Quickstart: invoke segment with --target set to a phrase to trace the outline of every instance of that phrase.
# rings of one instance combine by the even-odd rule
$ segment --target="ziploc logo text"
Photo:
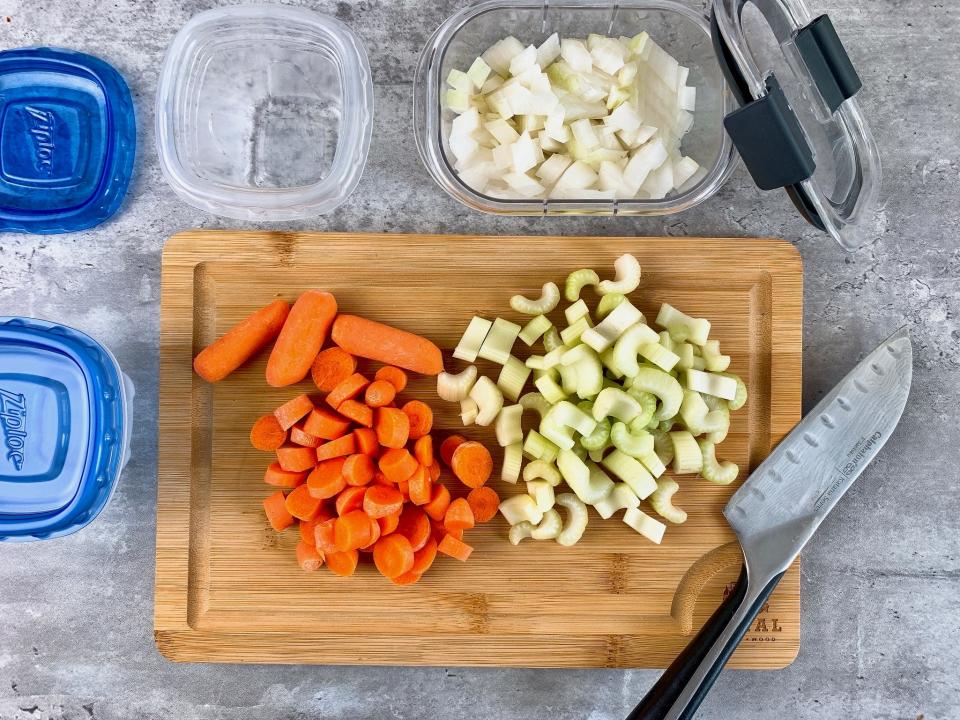
[[[27,435],[25,398],[23,394],[16,394],[0,387],[0,427],[3,433],[6,450],[6,458],[18,472],[22,470],[24,461],[24,453]]]

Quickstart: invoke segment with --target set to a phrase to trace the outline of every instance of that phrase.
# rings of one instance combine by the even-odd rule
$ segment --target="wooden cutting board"
[[[666,667],[715,608],[739,571],[740,551],[720,511],[735,488],[800,417],[802,266],[793,246],[778,240],[720,239],[430,236],[190,231],[171,238],[163,253],[159,465],[155,635],[160,652],[177,661],[644,668]],[[276,390],[265,385],[263,355],[218,385],[209,385],[191,373],[193,355],[247,314],[278,296],[292,301],[303,289],[320,288],[334,292],[342,309],[427,335],[449,354],[473,313],[517,319],[507,302],[518,291],[534,297],[545,280],[561,282],[574,268],[591,267],[610,276],[614,259],[625,251],[637,255],[643,267],[642,287],[630,298],[651,318],[663,300],[712,321],[713,333],[751,389],[748,405],[733,416],[732,429],[719,454],[741,465],[740,481],[724,488],[687,476],[675,501],[689,513],[687,524],[669,527],[662,545],[653,545],[616,519],[604,522],[593,513],[584,539],[572,549],[533,540],[511,547],[501,517],[467,534],[476,551],[466,565],[443,557],[417,586],[395,587],[366,565],[351,579],[301,571],[294,561],[295,529],[279,536],[267,526],[260,503],[270,490],[261,480],[270,457],[249,447],[248,432],[253,420],[311,385]],[[792,662],[799,645],[799,567],[790,569],[730,662],[736,668],[780,668]],[[438,429],[460,430],[457,406],[437,400],[434,380],[413,380],[406,395],[431,402]],[[472,426],[466,433],[496,448],[492,432]],[[496,479],[492,484],[504,497],[519,490]]]

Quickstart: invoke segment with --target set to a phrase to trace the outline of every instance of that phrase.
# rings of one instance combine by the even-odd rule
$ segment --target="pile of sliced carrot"
[[[212,382],[220,381],[275,339],[267,367],[267,382],[274,387],[290,386],[309,376],[323,396],[298,395],[253,423],[249,438],[255,449],[276,454],[264,473],[264,481],[278,489],[262,502],[268,523],[279,533],[297,523],[299,534],[295,560],[304,571],[315,571],[325,564],[335,575],[352,576],[362,556],[369,555],[378,571],[397,585],[415,584],[432,565],[438,552],[465,562],[474,549],[463,540],[464,532],[495,517],[500,498],[486,483],[492,471],[492,456],[484,446],[455,435],[434,446],[432,408],[418,400],[401,401],[398,396],[407,386],[405,369],[433,376],[443,370],[439,348],[425,338],[356,316],[339,315],[335,298],[327,292],[308,291],[291,307],[279,300],[252,315],[196,356],[194,365],[199,375]],[[441,480],[441,458],[470,493],[453,495]],[[385,363],[371,379],[357,371],[357,356]],[[330,335],[336,345],[322,350]]]

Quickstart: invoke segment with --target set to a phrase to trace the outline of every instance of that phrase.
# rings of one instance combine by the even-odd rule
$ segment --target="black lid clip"
[[[793,42],[826,106],[832,115],[844,101],[854,96],[862,88],[862,83],[828,15],[823,14],[795,33]]]

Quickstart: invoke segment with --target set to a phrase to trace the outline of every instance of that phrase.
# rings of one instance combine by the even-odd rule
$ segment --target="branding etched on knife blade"
[[[841,466],[835,467],[838,475],[823,492],[817,498],[814,504],[814,510],[819,511],[833,496],[838,489],[848,480],[857,473],[860,465],[873,448],[881,442],[883,435],[879,430],[868,436],[861,436],[845,457],[849,459]]]

